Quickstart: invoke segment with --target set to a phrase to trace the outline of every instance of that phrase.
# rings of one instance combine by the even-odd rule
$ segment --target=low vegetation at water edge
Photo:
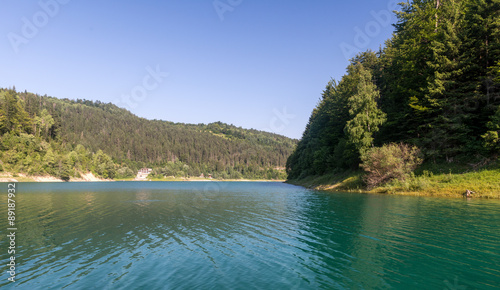
[[[320,190],[344,192],[355,192],[421,196],[462,197],[467,189],[473,192],[472,197],[481,198],[489,198],[500,199],[500,161],[496,161],[489,165],[477,170],[468,169],[461,166],[446,164],[424,164],[407,178],[403,180],[394,180],[370,189],[366,185],[364,177],[366,173],[360,170],[356,171],[351,171],[339,174],[329,174],[318,176],[310,176],[306,178],[297,180],[288,180],[289,183]]]

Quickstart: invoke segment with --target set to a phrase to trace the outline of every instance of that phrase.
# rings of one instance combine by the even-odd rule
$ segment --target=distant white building
[[[136,178],[136,180],[146,179],[148,175],[152,172],[152,169],[150,168],[141,168],[138,172]]]
[[[202,173],[201,172],[200,178],[207,178],[212,179],[212,174],[208,174],[208,177],[204,177],[206,176]]]
[[[152,172],[152,169],[150,168],[142,168],[137,172],[139,173],[148,175],[146,174],[148,174]]]

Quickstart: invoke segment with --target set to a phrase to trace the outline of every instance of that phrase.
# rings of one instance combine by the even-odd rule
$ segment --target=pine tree
[[[474,158],[482,158],[489,154],[498,154],[500,112],[500,18],[500,0],[415,0],[402,3],[394,35],[374,58],[370,53],[361,54],[353,59],[346,73],[335,87],[335,91],[314,110],[303,137],[286,165],[291,178],[304,177],[316,172],[325,156],[328,156],[326,170],[355,165],[361,152],[374,144],[381,145],[393,142],[401,142],[418,145],[429,161],[450,161],[467,162]],[[361,100],[373,100],[365,103],[376,109],[373,117],[362,114]],[[359,60],[371,75],[369,79],[356,64]],[[349,110],[348,119],[344,120],[341,107],[343,103]],[[345,124],[345,134],[337,134],[338,124]],[[491,151],[486,152],[482,143]],[[380,132],[373,134],[380,126]]]
[[[420,133],[419,126],[427,120],[431,104],[426,97],[427,81],[434,74],[429,64],[433,54],[430,45],[435,36],[436,13],[434,1],[414,1],[401,3],[401,11],[397,12],[398,21],[395,25],[395,36],[388,42],[381,58],[383,65],[382,79],[383,85],[381,106],[388,115],[388,121],[382,130],[384,142],[399,142],[405,140],[417,139]]]
[[[471,130],[464,121],[471,118],[472,113],[469,104],[474,98],[474,92],[469,91],[460,80],[463,74],[462,64],[460,60],[462,49],[462,42],[459,35],[463,19],[463,6],[460,1],[445,1],[436,7],[436,17],[435,32],[429,46],[432,52],[432,56],[427,65],[433,73],[427,77],[427,84],[423,101],[416,100],[410,104],[417,111],[422,107],[426,107],[425,118],[421,121],[418,131],[421,136],[417,142],[422,147],[427,149],[427,156],[431,158],[445,157],[448,161],[452,157],[464,152],[467,148],[466,144],[470,141]]]
[[[30,133],[32,129],[32,122],[30,118],[28,113],[24,109],[24,105],[23,101],[16,95],[14,91],[9,90],[1,92],[0,97],[0,107],[3,112],[3,116],[2,127],[4,131],[3,133],[7,131],[17,135],[21,133]]]
[[[500,103],[500,82],[495,81],[499,74],[498,69],[500,54],[500,1],[496,0],[471,0],[465,2],[465,9],[464,22],[462,26],[462,32],[463,52],[461,56],[461,60],[463,64],[463,76],[460,80],[461,83],[474,93],[475,99],[471,102],[471,106],[475,111],[473,116],[467,122],[474,132],[485,132],[487,123],[495,112],[497,107]]]
[[[378,131],[380,126],[386,121],[386,114],[378,108],[377,102],[380,97],[379,91],[372,80],[372,75],[360,62],[359,67],[360,79],[357,89],[357,93],[349,98],[349,111],[351,118],[347,123],[345,129],[348,140],[355,148],[361,154],[369,148],[373,146],[373,134]]]

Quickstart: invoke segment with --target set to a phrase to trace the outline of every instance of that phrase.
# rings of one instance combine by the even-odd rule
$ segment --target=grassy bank
[[[349,172],[338,174],[332,174],[320,176],[313,176],[298,180],[289,180],[288,183],[303,186],[309,188],[320,190],[343,192],[354,192],[422,196],[463,197],[463,193],[467,190],[471,190],[475,192],[472,197],[500,199],[500,167],[493,166],[475,171],[468,171],[458,167],[443,166],[439,169],[435,166],[425,166],[410,177],[404,181],[393,181],[370,190],[367,189],[363,182],[363,171]]]

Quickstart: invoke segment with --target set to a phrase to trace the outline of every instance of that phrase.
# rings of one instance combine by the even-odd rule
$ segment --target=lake
[[[387,289],[492,289],[500,285],[500,200],[434,198],[321,192],[281,183],[255,182],[97,182],[93,183],[17,183],[16,208],[16,283],[8,282],[8,264],[7,184],[2,182],[1,204],[2,202],[0,253],[2,272],[0,287],[22,289],[141,289]]]

